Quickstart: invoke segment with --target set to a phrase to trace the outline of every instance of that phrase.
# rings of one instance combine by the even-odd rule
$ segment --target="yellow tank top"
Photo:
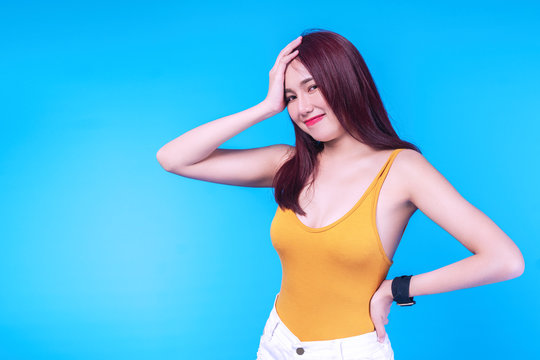
[[[344,216],[329,225],[319,228],[312,228],[302,223],[293,211],[289,209],[283,210],[278,206],[270,228],[272,244],[279,256],[282,267],[282,279],[281,288],[276,303],[276,311],[286,327],[302,341],[312,341],[329,340],[360,335],[375,330],[370,317],[370,300],[374,293],[385,278],[392,263],[385,253],[376,228],[375,217],[377,201],[380,190],[394,159],[401,149],[395,149],[360,199]]]

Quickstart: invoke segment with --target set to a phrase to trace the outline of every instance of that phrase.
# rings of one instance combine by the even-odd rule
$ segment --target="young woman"
[[[454,188],[422,155],[416,146],[399,138],[392,126],[365,62],[353,44],[335,32],[314,30],[306,32],[283,48],[270,72],[269,92],[262,102],[244,111],[209,122],[187,132],[163,146],[157,153],[157,160],[167,171],[190,178],[231,185],[273,188],[278,206],[271,227],[272,243],[279,255],[283,271],[282,283],[263,331],[258,351],[257,359],[394,359],[394,353],[385,329],[392,301],[404,306],[414,304],[414,296],[445,292],[507,280],[521,275],[524,270],[524,261],[520,251],[509,237],[483,213],[464,199]],[[385,279],[398,245],[410,218],[417,208],[461,242],[474,255],[431,272]],[[281,144],[251,149],[220,149],[221,144],[251,126],[281,112],[285,107],[289,111],[296,137],[295,147]]]

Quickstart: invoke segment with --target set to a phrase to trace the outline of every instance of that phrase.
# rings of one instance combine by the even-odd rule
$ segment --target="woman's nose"
[[[299,96],[298,101],[299,109],[300,113],[305,114],[310,112],[313,110],[313,106],[308,97],[304,96]]]

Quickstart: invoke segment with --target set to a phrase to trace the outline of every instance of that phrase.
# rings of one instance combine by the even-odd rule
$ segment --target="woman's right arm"
[[[206,123],[187,132],[163,146],[157,153],[157,160],[166,171],[190,178],[206,181],[231,185],[255,187],[271,187],[275,173],[286,159],[293,147],[289,145],[279,144],[251,149],[221,149],[217,147],[256,123],[275,115],[275,110],[270,109],[264,101],[241,112]]]
[[[294,147],[282,144],[250,149],[223,149],[217,148],[223,143],[251,126],[280,112],[285,108],[284,89],[284,73],[289,62],[298,54],[298,50],[292,50],[300,44],[301,37],[298,37],[281,50],[270,73],[269,90],[266,98],[260,103],[241,112],[212,121],[199,126],[185,133],[163,146],[157,153],[157,160],[165,170],[185,177],[212,182],[239,186],[260,187],[271,187],[275,174],[284,162],[294,154]]]

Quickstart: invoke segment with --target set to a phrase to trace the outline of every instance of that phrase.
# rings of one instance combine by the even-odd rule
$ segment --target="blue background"
[[[486,359],[531,358],[536,354],[535,339],[539,335],[538,280],[540,275],[538,161],[540,78],[540,7],[536,1],[456,1],[435,4],[428,1],[348,2],[344,1],[196,2],[115,1],[41,2],[20,1],[0,4],[0,187],[1,191],[0,264],[0,359],[254,359],[262,330],[281,282],[280,261],[270,242],[269,229],[276,205],[270,188],[244,188],[186,179],[162,170],[155,157],[160,146],[198,125],[244,110],[265,99],[269,72],[279,51],[305,29],[319,27],[341,33],[356,45],[367,62],[399,136],[418,145],[426,157],[466,199],[485,213],[515,241],[525,256],[526,272],[518,279],[480,287],[418,297],[413,308],[392,307],[387,328],[397,359]],[[419,211],[411,219],[388,276],[428,272],[472,255],[455,239]],[[294,144],[293,130],[286,111],[243,132],[221,146],[231,148],[248,148],[280,143]]]

